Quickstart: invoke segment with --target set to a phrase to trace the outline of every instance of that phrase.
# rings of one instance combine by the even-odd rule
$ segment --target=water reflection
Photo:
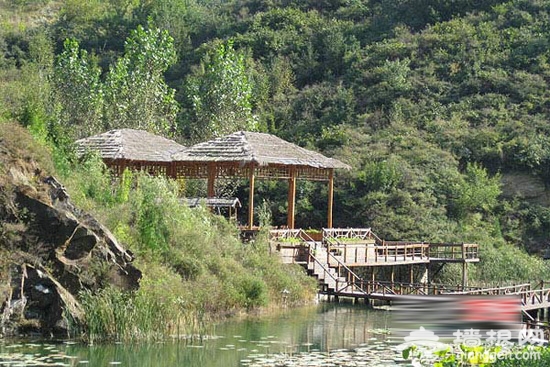
[[[41,365],[90,366],[117,366],[153,367],[162,366],[171,367],[190,366],[225,367],[247,365],[247,360],[253,360],[268,354],[279,353],[293,355],[303,352],[326,352],[371,347],[379,351],[388,350],[387,333],[391,320],[389,312],[367,310],[364,305],[321,304],[320,306],[297,309],[289,309],[275,315],[256,317],[249,317],[243,320],[227,322],[217,326],[213,336],[207,340],[199,341],[182,340],[171,342],[148,344],[118,344],[89,346],[64,342],[58,344],[40,343],[0,344],[0,365],[13,366],[37,365],[37,358],[43,358]]]

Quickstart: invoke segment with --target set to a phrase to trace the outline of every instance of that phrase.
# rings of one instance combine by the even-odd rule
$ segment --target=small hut
[[[241,208],[241,204],[238,198],[187,198],[183,199],[190,208],[194,208],[199,206],[203,204],[207,207],[210,208],[220,215],[226,214],[228,218],[236,221],[238,208]]]
[[[175,177],[199,178],[207,179],[208,197],[214,197],[214,181],[219,178],[244,178],[249,180],[250,189],[249,198],[248,228],[252,229],[253,225],[254,189],[256,179],[284,179],[289,181],[287,224],[289,228],[294,228],[296,185],[296,179],[320,181],[328,181],[328,228],[332,227],[334,169],[349,169],[349,166],[337,160],[303,148],[272,135],[263,133],[240,131],[229,135],[195,145],[172,155]]]
[[[127,129],[117,129],[75,141],[78,156],[81,156],[90,151],[97,151],[107,166],[112,170],[115,175],[120,175],[127,168],[134,170],[142,170],[154,175],[163,175],[171,177],[176,177],[172,171],[171,155],[186,148],[172,140],[141,130]]]

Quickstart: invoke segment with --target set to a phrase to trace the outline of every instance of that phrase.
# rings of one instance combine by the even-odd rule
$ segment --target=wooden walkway
[[[369,229],[324,229],[320,239],[314,240],[311,235],[300,229],[274,230],[270,232],[271,245],[280,253],[284,262],[302,264],[312,276],[316,276],[320,283],[320,293],[337,297],[349,297],[358,299],[391,301],[405,295],[425,296],[436,295],[516,295],[521,301],[521,309],[529,316],[529,311],[550,308],[550,285],[543,282],[534,285],[524,284],[502,287],[480,287],[452,286],[429,283],[411,283],[365,280],[358,276],[352,269],[359,266],[378,266],[441,263],[461,263],[465,264],[479,261],[477,244],[455,244],[399,242],[381,240]]]
[[[454,262],[463,263],[478,262],[478,244],[458,244],[436,243],[392,241],[384,241],[374,234],[369,227],[367,229],[323,229],[321,238],[314,239],[312,235],[300,229],[271,230],[270,235],[271,244],[280,252],[284,262],[300,262],[307,261],[307,254],[313,252],[316,257],[320,256],[316,251],[326,251],[326,261],[331,267],[343,262],[348,267],[397,265],[435,263],[449,263]]]

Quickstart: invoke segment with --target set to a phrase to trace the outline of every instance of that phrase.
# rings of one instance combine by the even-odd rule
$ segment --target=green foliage
[[[468,164],[465,173],[464,181],[458,185],[454,189],[456,197],[454,198],[452,211],[458,219],[463,219],[467,213],[491,213],[498,202],[498,198],[501,194],[500,185],[500,176],[490,177],[484,168],[476,164]]]
[[[149,24],[148,29],[140,26],[133,30],[126,41],[124,56],[118,60],[110,70],[105,83],[105,98],[106,102],[105,117],[105,127],[110,128],[119,127],[128,127],[146,130],[159,134],[168,134],[174,131],[175,125],[175,118],[178,111],[178,106],[174,98],[175,91],[166,85],[163,74],[176,60],[176,56],[172,38],[168,33]]]
[[[397,185],[402,181],[402,174],[397,163],[395,162],[382,161],[380,162],[369,162],[364,169],[358,173],[358,177],[357,181],[363,186],[363,188],[369,191],[379,191],[388,192],[397,187]]]
[[[199,70],[189,77],[187,82],[188,98],[192,106],[190,113],[191,124],[186,127],[190,135],[194,138],[206,139],[223,135],[241,130],[254,132],[257,128],[257,121],[252,112],[252,84],[246,69],[244,54],[236,51],[233,47],[233,42],[229,41],[225,44],[219,44],[216,49],[211,51],[204,57]]]
[[[69,168],[71,172],[70,175],[73,181],[68,184],[78,184],[78,191],[75,190],[74,199],[77,201],[86,209],[93,205],[101,204],[109,207],[114,203],[115,199],[114,189],[111,182],[107,168],[100,156],[96,153],[91,153],[82,158],[76,167]]]
[[[135,221],[139,236],[139,242],[147,249],[155,250],[167,248],[169,240],[168,218],[166,208],[176,200],[173,188],[169,186],[167,181],[143,175],[138,177],[137,184],[139,188],[132,197],[132,202],[135,206],[136,210],[136,217]]]
[[[155,133],[171,134],[175,129],[175,122],[178,106],[174,98],[176,92],[165,84],[163,73],[176,61],[176,56],[172,36],[149,23],[149,28],[137,27],[126,40],[124,55],[112,65],[103,82],[100,78],[102,72],[94,59],[89,56],[86,50],[81,50],[77,41],[71,38],[64,41],[64,51],[58,56],[53,79],[57,101],[60,107],[56,122],[73,138],[83,137],[101,132],[105,129],[122,128],[133,128],[146,130]]]
[[[515,345],[508,349],[505,349],[500,346],[492,345],[485,345],[469,346],[461,344],[459,345],[449,345],[439,348],[412,345],[406,348],[402,352],[403,358],[407,360],[411,360],[415,366],[452,367],[468,367],[472,366],[487,367],[493,366],[497,367],[526,366],[546,366],[550,360],[550,348],[528,345],[521,346]]]
[[[155,292],[140,290],[136,292],[121,291],[110,286],[96,292],[84,291],[80,294],[80,300],[85,311],[87,328],[86,337],[89,342],[100,341],[122,341],[149,340],[162,339],[169,332],[174,331],[173,327],[178,324],[178,318],[182,316],[177,312],[178,308],[173,306],[174,300],[168,301],[158,297],[159,295]]]
[[[216,253],[240,254],[238,242],[225,239],[234,233],[199,209],[192,215],[162,193],[160,201],[127,181],[121,186],[109,189],[110,179],[101,178],[102,168],[87,165],[74,177],[70,144],[76,136],[118,127],[137,127],[194,141],[243,129],[267,130],[303,146],[336,157],[353,166],[353,171],[336,175],[334,222],[340,226],[372,227],[382,238],[450,242],[479,242],[484,260],[471,273],[471,281],[505,280],[514,277],[540,277],[548,272],[545,266],[519,248],[540,254],[550,240],[547,189],[550,182],[549,63],[548,1],[426,1],[421,6],[411,1],[202,1],[64,0],[47,9],[52,13],[36,15],[38,1],[22,1],[0,8],[2,23],[0,30],[0,120],[19,120],[38,138],[49,143],[58,167],[77,188],[72,197],[86,208],[95,208],[136,252],[145,252],[188,281],[197,283],[221,299],[219,307],[243,306],[243,288],[232,284],[225,295],[216,290],[229,284],[221,275],[242,270],[232,262],[216,270]],[[326,185],[299,183],[296,224],[305,227],[322,226],[326,219]],[[286,183],[259,183],[257,193],[269,203],[272,225],[286,224]],[[500,185],[500,180],[520,173],[542,188],[537,191],[523,185]],[[266,273],[263,278],[272,302],[275,281]],[[82,179],[85,167],[97,181],[93,184]],[[213,300],[204,292],[192,306]],[[455,268],[448,266],[441,274],[451,279]],[[197,250],[202,242],[211,244],[212,251]],[[154,204],[139,213],[140,201]],[[175,98],[185,107],[178,116]],[[212,228],[222,228],[224,237],[213,234]]]
[[[62,107],[60,111],[59,122],[70,135],[79,138],[89,136],[102,130],[103,126],[102,120],[103,96],[104,92],[100,77],[101,71],[97,64],[88,54],[86,50],[81,50],[77,41],[73,39],[68,39],[64,41],[63,51],[57,58],[54,70],[53,80],[55,87],[57,101]]]

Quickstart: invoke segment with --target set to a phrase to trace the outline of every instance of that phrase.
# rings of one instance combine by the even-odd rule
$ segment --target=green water
[[[206,340],[184,340],[150,344],[133,344],[85,345],[68,341],[27,341],[15,343],[11,341],[0,341],[0,366],[103,366],[162,367],[190,366],[219,367],[269,365],[269,355],[282,354],[290,356],[343,351],[351,351],[357,348],[372,348],[376,356],[383,358],[389,354],[387,329],[391,320],[389,312],[368,310],[362,305],[355,306],[349,305],[322,304],[315,307],[285,310],[275,315],[256,317],[248,317],[242,320],[227,322],[217,326]],[[373,360],[369,365],[375,366],[381,364]]]

